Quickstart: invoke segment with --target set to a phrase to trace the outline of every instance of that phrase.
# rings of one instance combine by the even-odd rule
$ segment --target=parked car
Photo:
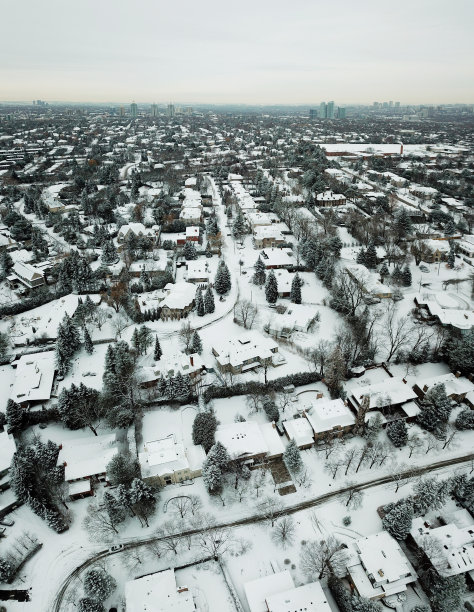
[[[12,519],[4,518],[0,520],[0,525],[6,526],[10,527],[14,525],[14,521]]]
[[[120,551],[123,550],[124,546],[123,544],[113,545],[109,550],[109,553],[115,553]]]

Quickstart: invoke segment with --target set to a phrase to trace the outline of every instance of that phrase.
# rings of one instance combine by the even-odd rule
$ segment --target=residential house
[[[18,281],[28,289],[32,290],[42,286],[45,284],[44,271],[28,263],[25,263],[18,261],[13,265],[12,272],[8,277],[8,281],[11,285]]]
[[[452,373],[423,379],[417,381],[413,388],[419,399],[422,400],[429,389],[439,384],[443,384],[447,395],[449,397],[457,402],[461,402],[465,400],[467,395],[474,390],[474,384],[468,379],[462,376],[458,376]]]
[[[405,411],[405,405],[410,403],[418,397],[417,394],[405,380],[399,377],[393,377],[374,384],[361,386],[353,390],[351,395],[347,398],[348,406],[357,414],[365,398],[368,397],[369,401],[368,410],[376,410],[380,411],[384,414],[393,414],[397,413],[404,418],[410,418],[412,414]]]
[[[322,398],[317,400],[309,406],[304,409],[303,415],[308,421],[313,431],[313,435],[316,442],[320,441],[329,435],[336,437],[340,437],[351,432],[355,424],[355,416],[343,400],[339,398],[332,400]]]
[[[178,586],[176,580],[174,569],[168,569],[163,571],[143,576],[134,580],[127,581],[125,584],[125,602],[127,612],[193,612],[197,610],[192,594],[186,586]]]
[[[270,226],[257,226],[253,231],[253,238],[254,246],[259,249],[270,247],[277,247],[286,242],[286,238],[280,230],[274,224]]]
[[[171,320],[179,320],[187,315],[194,307],[195,303],[196,285],[188,282],[178,282],[177,284],[169,283],[165,286],[164,290],[166,294],[160,305],[161,307],[161,313],[160,318],[163,320],[173,319]]]
[[[142,223],[134,222],[121,226],[118,233],[117,240],[120,244],[125,242],[128,238],[132,236],[136,238],[147,238],[155,242],[158,240],[160,232],[160,226],[154,225],[150,228],[146,228]]]
[[[233,374],[241,374],[261,366],[275,366],[283,363],[282,356],[278,354],[278,344],[269,338],[263,337],[257,332],[250,332],[248,331],[237,339],[225,339],[215,343],[212,347],[212,352],[215,357],[219,370],[223,372],[230,372]]]
[[[188,376],[193,387],[197,387],[201,383],[203,374],[205,367],[201,355],[194,353],[188,355],[183,353],[177,353],[173,355],[163,355],[160,360],[155,362],[154,366],[142,366],[141,386],[145,388],[156,386],[159,380],[173,378],[179,373],[184,376]]]
[[[51,397],[55,371],[55,351],[46,351],[46,352],[23,355],[11,365],[16,368],[15,381],[10,396],[12,400],[21,405],[26,405],[30,406],[39,402],[48,401]]]
[[[322,207],[327,207],[338,206],[346,204],[346,197],[342,194],[338,194],[334,193],[330,190],[321,193],[316,196],[316,205]]]
[[[283,269],[281,268],[291,269],[297,266],[297,261],[293,254],[292,250],[289,248],[267,248],[262,250],[260,254],[266,269]]]
[[[389,298],[392,296],[392,289],[380,282],[378,274],[368,269],[361,264],[354,264],[345,266],[345,271],[354,282],[357,283],[366,295],[371,297],[380,299]]]
[[[240,421],[219,426],[216,431],[215,436],[216,442],[220,442],[227,450],[231,458],[240,460],[249,466],[261,464],[263,460],[272,460],[281,458],[285,449],[274,423],[267,423],[261,424],[251,421],[240,422]]]

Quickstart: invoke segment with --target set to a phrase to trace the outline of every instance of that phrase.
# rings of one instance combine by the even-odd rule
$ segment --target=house
[[[271,226],[272,222],[271,217],[267,213],[259,212],[250,212],[246,214],[247,220],[251,228],[252,232],[258,227]]]
[[[195,206],[197,207],[183,207],[180,212],[179,219],[183,221],[186,226],[191,225],[197,225],[202,222],[202,208]]]
[[[465,235],[462,240],[456,242],[459,253],[469,258],[474,258],[474,235]]]
[[[37,402],[48,401],[51,397],[53,383],[56,366],[55,365],[55,351],[48,351],[46,352],[22,355],[20,359],[12,363],[12,367],[16,367],[15,381],[10,396],[12,400],[21,405],[30,405]]]
[[[198,188],[197,187],[197,178],[195,177],[191,177],[185,180],[185,188],[194,189]]]
[[[243,334],[237,339],[226,339],[214,344],[212,348],[212,352],[216,359],[219,370],[223,372],[230,372],[233,374],[240,374],[256,368],[260,366],[279,365],[282,363],[282,359],[278,352],[278,344],[269,338],[262,337],[258,332],[248,332]]]
[[[147,388],[155,386],[162,378],[166,379],[173,378],[179,373],[184,376],[189,376],[191,383],[194,387],[198,386],[202,379],[202,373],[205,368],[204,363],[200,355],[196,353],[187,355],[183,353],[179,353],[172,355],[165,355],[158,361],[156,361],[154,366],[142,366],[141,386]]]
[[[199,260],[192,260],[186,262],[186,272],[184,273],[184,277],[187,282],[197,284],[208,284],[210,279],[209,262],[208,260],[201,259]]]
[[[417,381],[413,388],[419,399],[422,400],[429,389],[439,384],[444,384],[446,395],[457,402],[462,402],[470,392],[474,391],[474,384],[468,379],[464,377],[456,375],[452,373],[428,378]]]
[[[44,273],[42,270],[28,263],[24,263],[18,260],[13,266],[12,270],[12,274],[9,275],[8,280],[9,284],[14,284],[17,280],[28,289],[32,290],[45,284]]]
[[[329,604],[319,581],[296,587],[289,571],[284,570],[244,583],[244,588],[250,612],[290,612],[303,610],[310,612],[331,612],[332,609]]]
[[[345,266],[345,271],[349,276],[362,290],[366,294],[374,298],[380,298],[380,299],[393,297],[391,288],[380,282],[378,274],[368,269],[361,264],[354,264]]]
[[[103,434],[95,436],[87,436],[79,438],[69,439],[61,445],[58,460],[58,465],[63,465],[65,472],[65,480],[69,485],[69,495],[72,500],[93,495],[93,485],[99,483],[107,483],[106,467],[117,452],[117,442],[115,434]]]
[[[8,474],[11,464],[13,456],[16,451],[16,445],[14,437],[6,431],[2,431],[4,432],[0,432],[0,479],[2,479]]]
[[[315,441],[320,441],[330,433],[335,437],[341,437],[345,434],[351,432],[355,424],[355,416],[341,398],[330,400],[321,398],[317,400],[310,406],[305,409],[303,415],[305,416],[312,428]]]
[[[282,268],[291,269],[297,266],[297,261],[290,248],[267,248],[261,251],[261,256],[267,270],[270,269],[280,269]]]
[[[254,246],[259,249],[270,247],[276,247],[286,242],[286,239],[280,229],[274,226],[275,224],[271,226],[257,226],[253,231],[253,238]]]
[[[432,293],[427,293],[416,295],[414,301],[418,309],[424,310],[428,315],[439,324],[449,329],[458,335],[462,335],[469,332],[474,325],[474,314],[472,310],[459,309],[459,303],[448,294],[440,292],[436,294]]]
[[[167,570],[143,576],[134,580],[127,581],[125,585],[125,600],[127,612],[193,612],[197,609],[192,594],[186,586],[181,587],[177,586],[174,569],[167,569]]]
[[[316,206],[327,207],[338,206],[346,204],[346,196],[339,194],[334,193],[330,190],[319,194],[316,197]]]
[[[384,409],[393,409],[399,408],[403,411],[405,405],[418,397],[416,392],[406,383],[405,379],[397,377],[392,377],[381,382],[365,386],[361,386],[352,392],[347,401],[350,408],[357,414],[358,411],[365,397],[369,397],[369,402],[368,409],[384,411]]]
[[[18,248],[19,244],[8,235],[4,235],[3,233],[0,233],[0,251],[12,251]]]
[[[265,459],[271,460],[283,457],[284,446],[276,429],[273,423],[268,423],[260,424],[250,421],[232,423],[220,426],[216,429],[215,438],[216,442],[220,442],[227,450],[231,458],[239,459],[249,465],[253,465],[261,463]]]
[[[417,578],[417,574],[396,540],[385,530],[372,535],[356,540],[349,549],[349,557],[347,563],[347,572],[352,587],[360,596],[373,600],[378,600],[405,592],[408,584],[415,582]]]
[[[136,238],[147,238],[152,240],[155,242],[158,240],[160,231],[160,226],[154,225],[150,228],[146,228],[142,223],[134,222],[136,223],[131,223],[121,226],[118,233],[117,240],[120,243],[122,243],[132,236]]]
[[[421,551],[441,577],[449,577],[464,574],[474,575],[474,524],[470,514],[465,508],[454,512],[451,516],[441,517],[441,521],[436,518],[417,517],[413,519],[412,527],[410,531],[409,540]]]
[[[200,242],[200,228],[197,226],[191,225],[186,227],[185,233],[186,239],[185,237],[186,242]]]
[[[437,263],[441,261],[444,261],[449,253],[450,249],[448,240],[428,239],[424,241],[424,247],[422,253],[422,261],[429,263]]]
[[[428,186],[416,185],[408,186],[408,190],[414,195],[419,198],[423,200],[432,200],[438,194],[438,190],[434,188]]]
[[[161,313],[160,318],[163,320],[173,319],[171,320],[179,320],[188,314],[194,308],[195,302],[195,296],[197,287],[192,283],[182,281],[174,284],[169,282],[164,289],[166,294],[160,305],[161,307]]]
[[[306,449],[312,447],[314,444],[313,429],[308,419],[306,418],[294,418],[283,422],[282,425],[285,432],[289,440],[294,440],[299,449]]]
[[[184,445],[175,435],[171,434],[161,439],[151,440],[144,443],[138,454],[142,477],[144,481],[162,486],[186,481],[202,476],[202,465],[205,459],[205,453],[202,445]]]

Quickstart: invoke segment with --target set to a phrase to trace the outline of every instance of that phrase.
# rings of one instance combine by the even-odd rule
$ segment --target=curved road
[[[311,499],[300,502],[284,509],[284,514],[293,514],[303,510],[318,506],[345,493],[350,489],[363,490],[394,482],[392,476],[388,475],[363,482],[353,487],[344,487]],[[95,554],[73,570],[66,578],[54,599],[51,610],[55,612],[61,612],[61,608],[65,594],[71,582],[83,572],[86,568],[96,563],[101,559],[116,553],[110,553],[108,548]],[[406,476],[417,476],[432,472],[442,468],[459,464],[474,460],[474,452],[464,456],[437,462],[427,466],[405,472]],[[230,528],[243,526],[264,521],[265,517],[260,514],[256,514],[226,523],[220,523],[214,527],[218,528]],[[141,540],[135,540],[124,544],[124,549],[130,549],[139,547],[155,541],[167,539],[166,537],[152,537]],[[200,533],[202,529],[191,529],[178,535],[187,536]]]

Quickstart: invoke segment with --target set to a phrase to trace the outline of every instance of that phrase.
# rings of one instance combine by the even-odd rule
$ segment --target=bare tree
[[[191,503],[190,499],[186,496],[181,496],[170,499],[167,505],[171,506],[171,510],[180,516],[181,519],[184,519],[187,514],[192,511]]]
[[[363,492],[356,488],[357,483],[350,481],[346,483],[347,490],[342,494],[342,499],[346,507],[350,509],[355,509],[359,508],[362,504],[363,496]]]
[[[252,480],[252,485],[256,492],[256,496],[258,499],[260,489],[264,487],[268,478],[268,472],[265,468],[261,468],[254,471],[254,477]]]
[[[130,319],[122,306],[113,318],[112,325],[115,331],[116,338],[121,337],[121,333],[127,328],[130,323]]]
[[[448,434],[444,440],[444,445],[443,443],[442,449],[449,449],[453,444],[454,440],[458,433],[458,431],[457,430],[453,428],[449,434]]]
[[[294,542],[296,530],[293,517],[288,515],[280,518],[277,522],[272,532],[271,536],[273,541],[278,544],[285,548],[292,545]]]
[[[283,505],[281,501],[273,497],[265,497],[258,505],[258,509],[260,513],[264,516],[266,522],[268,522],[273,528],[276,521],[283,511]]]
[[[93,320],[99,330],[99,331],[103,328],[102,327],[109,317],[109,315],[106,308],[97,307],[94,312],[93,319]]]
[[[355,472],[358,473],[359,470],[362,465],[368,460],[371,447],[367,444],[363,447],[363,448],[359,450],[357,455],[358,457],[358,461]]]
[[[202,501],[200,497],[196,495],[193,494],[188,496],[190,502],[192,515],[193,515],[201,509],[202,505]]]
[[[393,463],[390,470],[390,486],[394,488],[396,494],[400,488],[401,488],[410,482],[413,477],[413,475],[408,465],[404,463],[401,464]]]
[[[243,480],[239,480],[236,484],[234,488],[234,492],[235,496],[241,504],[244,498],[246,498],[249,492],[249,487],[247,482]]]
[[[182,345],[185,353],[189,353],[194,333],[194,330],[191,325],[189,321],[185,321],[182,325],[179,332],[179,338]]]
[[[309,541],[302,547],[301,556],[301,566],[304,572],[310,577],[319,580],[332,573],[340,577],[344,576],[346,569],[346,560],[347,554],[341,543],[336,540],[337,539],[330,535],[326,541]]]
[[[234,321],[246,329],[252,329],[253,326],[257,319],[258,313],[258,309],[255,304],[248,300],[239,300],[236,304],[234,308]]]
[[[385,346],[388,352],[385,362],[389,363],[393,356],[401,349],[407,345],[413,334],[412,326],[408,317],[399,315],[396,302],[387,303],[384,317],[381,322],[383,329]]]
[[[345,460],[341,456],[337,455],[332,457],[327,461],[325,463],[325,468],[331,475],[333,479],[335,479],[338,471],[345,463]],[[347,469],[346,472],[347,475]]]
[[[164,552],[164,549],[161,540],[158,539],[150,541],[146,546],[148,551],[153,558],[161,558]]]
[[[123,564],[127,567],[130,572],[134,572],[138,568],[142,567],[146,561],[146,547],[132,547],[124,549],[121,554],[121,560]],[[140,574],[142,571],[140,568]]]
[[[413,454],[413,453],[417,453],[423,446],[423,442],[421,438],[418,434],[415,433],[409,436],[408,435],[407,446],[409,449],[409,458],[411,458]]]
[[[202,552],[216,559],[221,558],[224,554],[230,550],[234,542],[232,538],[232,533],[230,528],[214,526],[213,517],[208,515],[204,517],[204,524],[205,526],[200,533],[198,533],[195,539],[195,545],[199,547]]]
[[[172,520],[169,520],[164,522],[160,528],[156,532],[157,537],[161,538],[161,541],[163,549],[169,552],[171,552],[177,555],[181,545],[181,541],[179,533],[180,532],[180,528],[176,521]]]
[[[115,522],[111,519],[106,509],[96,499],[88,505],[87,513],[83,520],[83,527],[87,532],[91,541],[100,541],[109,542],[114,539],[118,532]]]
[[[349,469],[356,458],[358,454],[358,449],[354,446],[352,446],[345,452],[343,460],[343,464],[347,467],[346,468],[344,475],[347,476]]]
[[[425,454],[427,454],[431,451],[434,450],[439,450],[440,445],[439,441],[433,434],[429,433],[426,436],[426,449]]]
[[[249,413],[259,412],[260,408],[262,407],[262,403],[265,396],[260,390],[250,389],[246,396],[246,401],[249,408]]]
[[[297,485],[306,488],[310,487],[312,483],[311,473],[305,468],[306,469],[301,470],[297,473],[293,474],[293,477]]]

